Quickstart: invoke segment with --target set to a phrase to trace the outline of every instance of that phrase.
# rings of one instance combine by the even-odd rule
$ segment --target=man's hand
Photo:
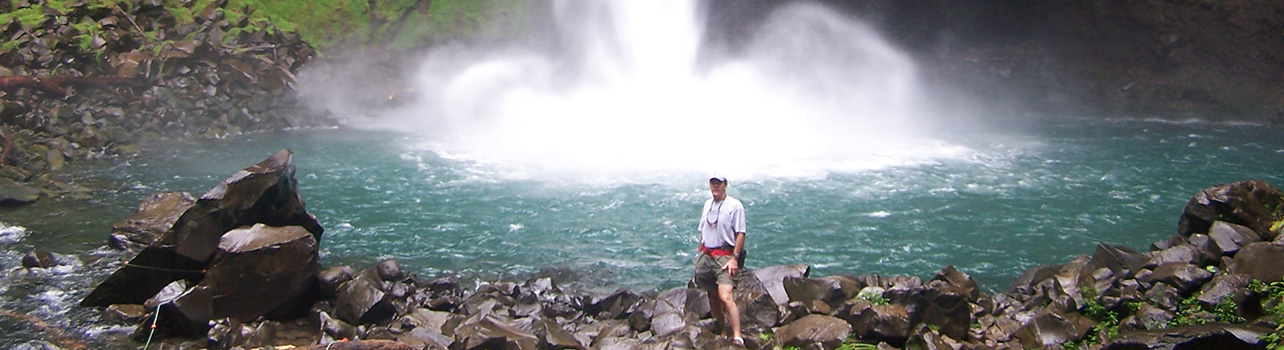
[[[737,259],[733,258],[729,260],[727,264],[722,267],[723,270],[727,270],[729,275],[734,276],[738,269],[739,268]]]

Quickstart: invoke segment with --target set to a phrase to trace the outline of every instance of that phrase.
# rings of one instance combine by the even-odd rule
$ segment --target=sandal
[[[734,337],[736,338],[731,338],[732,343],[738,346],[744,347],[744,342],[743,338],[739,337]]]

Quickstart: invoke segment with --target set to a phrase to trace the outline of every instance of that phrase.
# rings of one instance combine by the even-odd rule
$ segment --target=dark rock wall
[[[1265,0],[1219,1],[1079,1],[961,0],[895,1],[817,0],[822,3],[878,27],[886,38],[909,52],[919,61],[927,83],[967,92],[980,101],[1030,112],[1058,115],[1249,121],[1275,123],[1284,122],[1284,2]],[[773,9],[795,1],[746,1],[710,0],[710,35],[718,52],[732,52],[750,29]]]

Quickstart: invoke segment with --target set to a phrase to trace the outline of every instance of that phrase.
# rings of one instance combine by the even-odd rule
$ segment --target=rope
[[[157,323],[160,309],[161,305],[158,305],[155,313],[154,314],[154,318],[152,323],[150,327],[149,335],[145,344],[144,350],[148,348],[155,332],[157,328]]]
[[[131,267],[145,269],[160,271],[182,273],[196,273],[203,274],[207,273],[207,269],[195,270],[186,270],[172,269],[139,265],[131,264],[128,262],[124,262],[124,267]]]

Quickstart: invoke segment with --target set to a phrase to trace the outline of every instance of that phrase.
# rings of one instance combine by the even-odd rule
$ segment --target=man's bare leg
[[[740,313],[738,307],[735,302],[733,294],[734,285],[730,284],[719,284],[717,293],[723,310],[726,314],[725,319],[732,330],[732,338],[741,339],[740,318]],[[711,296],[711,306],[713,299]]]
[[[724,336],[726,336],[726,328],[727,322],[723,305],[722,300],[719,295],[720,290],[716,289],[712,290],[707,290],[706,293],[708,297],[712,315],[714,318],[719,329],[719,333]],[[720,289],[721,285],[719,285],[719,289]]]

